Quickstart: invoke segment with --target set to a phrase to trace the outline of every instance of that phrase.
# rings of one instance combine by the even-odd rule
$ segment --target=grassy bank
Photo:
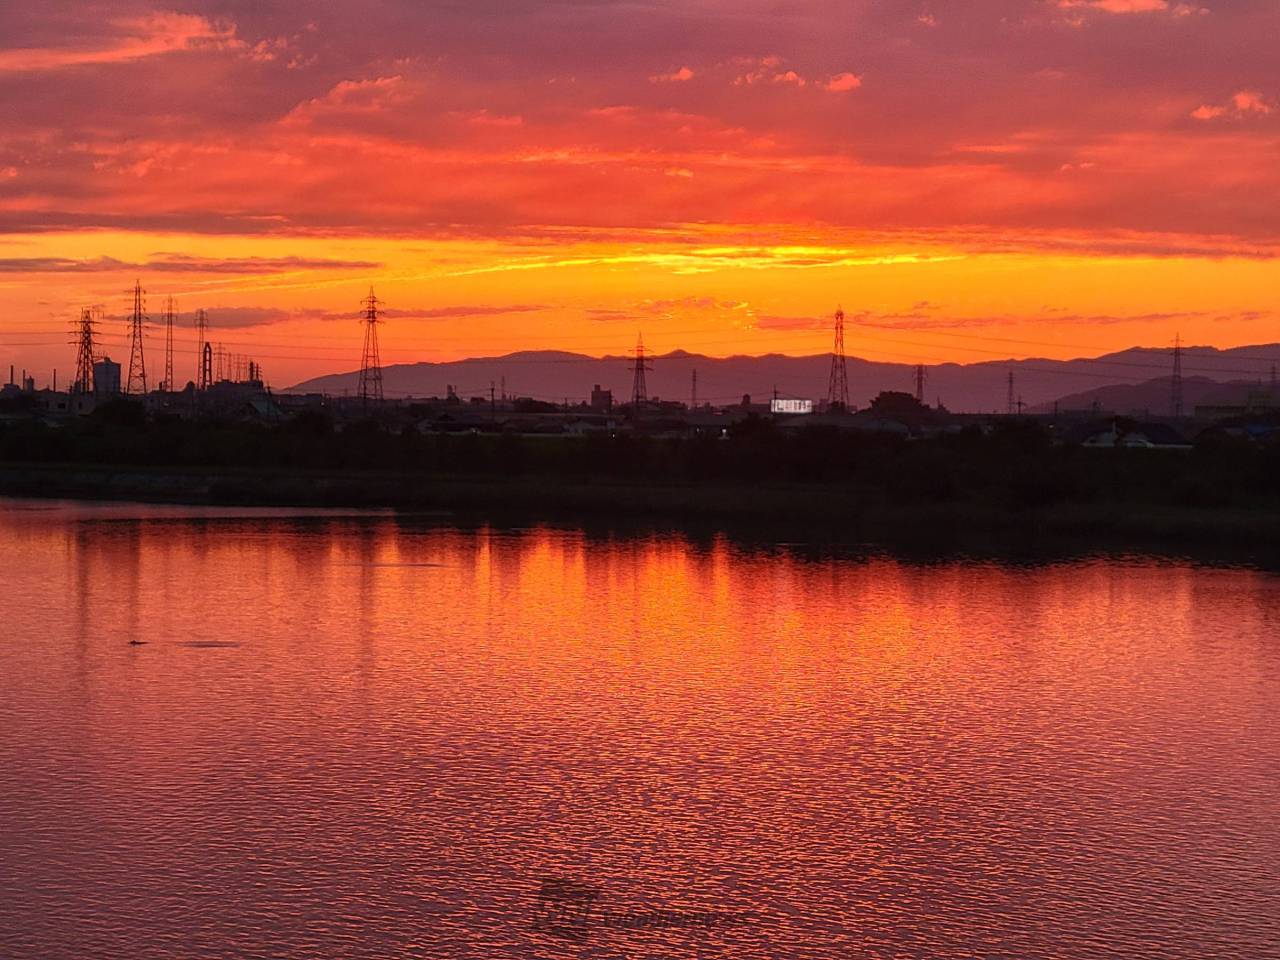
[[[622,519],[731,526],[742,524],[842,541],[903,542],[972,542],[998,549],[1003,544],[1031,545],[1040,540],[1087,542],[1112,549],[1163,550],[1268,549],[1280,542],[1280,510],[1106,502],[1066,503],[1032,506],[960,500],[900,502],[876,490],[848,484],[640,482],[611,479],[590,480],[543,477],[442,476],[395,471],[109,466],[74,464],[0,464],[0,494],[23,496],[262,506],[389,507],[405,511],[519,515],[543,518]]]

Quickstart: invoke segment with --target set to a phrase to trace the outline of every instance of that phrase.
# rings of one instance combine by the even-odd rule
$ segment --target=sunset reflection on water
[[[664,533],[613,535],[558,528],[451,528],[407,517],[5,501],[0,506],[6,634],[0,658],[0,953],[21,957],[355,956],[602,956],[1272,956],[1280,949],[1280,816],[1277,812],[1280,584],[1272,574],[1146,559],[1100,559],[1018,566],[964,560],[924,563]],[[596,899],[579,938],[537,926],[540,891],[587,888]],[[628,930],[618,918],[664,911],[675,921]],[[707,928],[678,920],[701,911],[730,918]]]

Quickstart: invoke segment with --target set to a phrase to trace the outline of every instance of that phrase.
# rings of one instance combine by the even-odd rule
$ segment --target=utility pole
[[[915,369],[915,396],[917,403],[924,405],[926,373],[924,364],[918,364]]]
[[[1012,369],[1008,371],[1007,386],[1007,395],[1006,414],[1012,416],[1015,411],[1014,374]]]
[[[633,372],[633,389],[632,394],[633,416],[638,416],[643,403],[647,402],[647,395],[646,372],[652,369],[652,362],[646,357],[642,334],[638,334],[637,344],[631,368]]]
[[[361,370],[359,378],[359,393],[363,410],[367,413],[370,402],[379,403],[383,400],[383,385],[377,338],[377,325],[380,321],[378,311],[383,302],[377,299],[371,285],[368,295],[363,302],[365,331]]]
[[[698,407],[697,384],[697,371],[695,367],[692,371],[692,384],[690,410],[694,410]]]
[[[494,383],[491,379],[490,391],[491,421],[496,419],[495,387]]]
[[[834,317],[835,322],[831,369],[829,379],[828,408],[846,410],[849,406],[849,391],[844,337],[845,323],[845,315],[842,308],[838,308]]]
[[[128,377],[125,392],[130,394],[137,393],[143,395],[147,394],[147,385],[143,341],[143,325],[145,320],[144,307],[144,292],[140,285],[140,281],[136,281],[133,293],[133,307],[130,320],[131,342],[131,350]]]
[[[165,315],[166,337],[165,368],[165,375],[162,389],[168,392],[174,392],[173,349],[174,351],[173,334],[175,309],[174,298],[170,295],[167,299]]]
[[[1182,353],[1180,333],[1175,336],[1175,340],[1172,381],[1171,385],[1172,399],[1172,414],[1174,418],[1181,418],[1183,413]]]

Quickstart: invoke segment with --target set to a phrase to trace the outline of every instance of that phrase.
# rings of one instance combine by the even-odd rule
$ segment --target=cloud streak
[[[21,47],[0,50],[0,72],[33,72],[80,66],[119,64],[177,52],[197,50],[241,49],[245,45],[237,39],[235,24],[211,21],[202,16],[170,12],[164,12],[111,21],[112,36],[96,43],[78,47]]]
[[[80,260],[61,257],[0,258],[0,273],[80,273],[135,272],[174,273],[209,275],[218,274],[267,275],[299,271],[356,270],[374,270],[382,265],[376,262],[332,260],[295,257],[274,258],[254,257],[235,259],[219,259],[176,254],[157,254],[154,259],[138,262],[128,262],[105,256]]]

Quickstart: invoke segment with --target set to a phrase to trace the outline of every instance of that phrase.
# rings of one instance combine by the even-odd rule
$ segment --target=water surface
[[[1280,579],[1269,573],[1136,558],[1015,566],[984,562],[906,563],[882,556],[817,556],[799,546],[759,549],[674,534],[594,536],[573,529],[454,529],[390,515],[0,501],[0,955],[6,958],[375,957],[1280,957]]]

